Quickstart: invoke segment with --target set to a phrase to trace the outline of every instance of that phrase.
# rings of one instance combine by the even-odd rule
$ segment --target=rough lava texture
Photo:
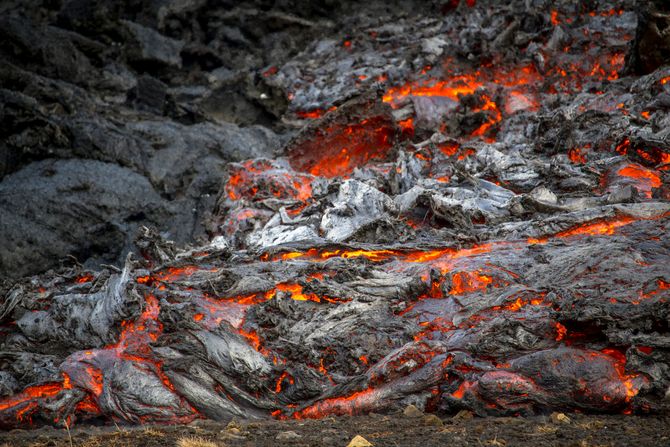
[[[55,20],[69,31],[44,26],[39,33],[70,37],[17,47],[35,34],[21,32],[28,22],[12,18],[2,32],[10,33],[24,69],[16,61],[2,72],[14,79],[6,108],[12,111],[8,147],[0,204],[20,217],[1,228],[26,253],[45,231],[55,232],[47,259],[83,248],[107,263],[106,252],[38,214],[53,208],[27,202],[25,183],[38,184],[57,203],[55,220],[70,219],[91,232],[103,220],[113,257],[124,256],[133,230],[137,255],[128,255],[121,267],[86,269],[72,262],[57,270],[3,285],[0,291],[0,426],[71,423],[77,420],[178,423],[199,419],[313,418],[394,411],[411,404],[427,412],[511,416],[563,411],[636,414],[667,411],[670,380],[670,237],[669,68],[649,61],[644,73],[624,70],[650,42],[645,14],[661,14],[653,4],[637,8],[633,1],[472,1],[425,4],[423,8],[370,2],[353,16],[350,3],[324,10],[297,2],[210,10],[207,2],[178,2],[128,13],[122,6],[102,16],[81,0],[64,4]],[[95,67],[112,86],[106,105],[74,71],[71,82],[51,80],[68,67],[39,65],[50,50],[77,58],[101,44],[123,62]],[[241,51],[263,41],[265,49],[280,46],[296,40],[271,63],[267,54]],[[22,241],[17,227],[32,219],[48,228]],[[207,232],[207,242],[179,247],[197,231]],[[183,69],[197,63],[203,78],[185,76]],[[104,203],[104,213],[80,204],[94,199]],[[123,35],[134,39],[118,49],[113,43]],[[39,261],[25,254],[2,262]],[[119,16],[118,27],[105,28],[106,18]],[[128,179],[129,188],[118,191],[119,177]],[[241,98],[216,107],[220,97]],[[191,84],[207,78],[206,89]],[[220,121],[237,115],[236,125]],[[93,23],[103,31],[88,35]],[[146,71],[141,80],[130,69]]]

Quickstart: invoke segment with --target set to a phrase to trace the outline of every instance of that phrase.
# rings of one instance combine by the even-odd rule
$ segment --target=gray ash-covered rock
[[[88,259],[92,261],[91,267],[97,263],[113,263],[131,248],[132,239],[128,237],[138,230],[140,222],[151,222],[157,226],[174,219],[175,215],[145,177],[114,164],[88,160],[60,160],[46,159],[29,165],[5,178],[0,185],[0,207],[3,218],[0,224],[0,237],[3,241],[3,249],[0,255],[0,269],[5,273],[15,272],[22,275],[49,268],[53,262],[70,253],[79,259]]]

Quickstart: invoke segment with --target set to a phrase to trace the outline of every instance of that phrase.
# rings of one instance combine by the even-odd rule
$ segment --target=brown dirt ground
[[[354,436],[361,435],[375,446],[490,446],[495,447],[518,446],[632,446],[637,447],[670,445],[670,414],[644,417],[615,415],[603,416],[568,415],[568,421],[556,415],[525,418],[473,418],[468,414],[460,414],[453,418],[407,417],[402,414],[387,416],[374,414],[367,416],[327,418],[319,420],[292,421],[265,421],[261,422],[239,421],[224,424],[207,421],[198,421],[188,425],[161,426],[151,425],[135,427],[105,427],[83,426],[72,428],[69,437],[66,429],[44,428],[32,430],[14,430],[0,434],[0,447],[164,447],[303,446],[346,446]],[[286,435],[290,430],[296,435]]]

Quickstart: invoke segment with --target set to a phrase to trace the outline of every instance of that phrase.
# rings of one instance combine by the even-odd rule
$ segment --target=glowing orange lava
[[[325,113],[336,110],[337,108],[336,106],[332,106],[326,110],[319,109],[315,109],[307,111],[300,111],[296,112],[297,116],[303,119],[317,119],[323,116]]]
[[[33,400],[43,398],[47,398],[55,396],[64,389],[63,383],[47,383],[45,384],[28,387],[19,393],[0,400],[0,411],[5,411],[9,409],[23,404],[27,405],[17,411],[17,417],[20,421],[29,416],[30,411],[34,409],[38,404]]]
[[[652,197],[652,189],[660,187],[662,184],[659,174],[655,171],[636,164],[629,164],[624,167],[620,168],[617,172],[618,175],[634,179],[636,180],[636,187],[645,197],[650,198]]]
[[[198,266],[186,266],[182,267],[169,267],[164,271],[157,273],[154,277],[154,279],[159,281],[166,282],[170,282],[177,281],[190,276],[199,271],[215,272],[218,269],[208,269]],[[146,283],[148,280],[143,277],[142,278],[138,278],[138,282],[142,282]]]
[[[586,155],[582,152],[587,149],[589,148],[587,147],[583,147],[585,148],[573,148],[568,151],[568,157],[572,163],[578,164],[582,164],[587,162],[587,160]]]
[[[462,399],[467,391],[471,389],[475,384],[475,382],[471,382],[466,380],[462,382],[459,386],[456,391],[455,391],[451,394],[454,398],[458,399]]]
[[[495,310],[508,310],[513,312],[517,312],[527,305],[531,305],[535,306],[544,304],[544,294],[540,294],[540,296],[536,298],[527,299],[524,297],[519,296],[512,302],[503,306],[496,306],[491,309]]]
[[[493,280],[490,276],[483,275],[478,272],[458,272],[452,275],[452,284],[451,289],[449,292],[450,295],[456,295],[473,292],[473,291],[484,290],[491,284]]]
[[[294,378],[287,373],[289,372],[284,371],[277,380],[275,388],[275,393],[279,394],[282,390],[282,385],[285,380],[287,380],[289,384],[294,384]]]
[[[316,418],[321,418],[330,415],[352,415],[356,413],[365,411],[366,406],[375,392],[373,388],[368,389],[354,393],[348,396],[342,397],[324,399],[300,411],[294,413],[293,416],[295,419]]]
[[[633,380],[641,376],[638,374],[627,374],[625,370],[626,361],[626,356],[619,350],[611,348],[604,348],[601,352],[613,359],[613,365],[620,380],[625,388],[625,399],[627,403],[640,392],[638,388],[635,384]]]
[[[307,301],[320,302],[321,300],[317,295],[309,293],[307,294],[303,293],[303,288],[301,285],[293,283],[281,283],[276,285],[276,289],[280,291],[284,291],[290,293],[293,300],[300,301]]]
[[[636,221],[635,218],[628,216],[622,216],[614,218],[596,221],[579,225],[569,229],[560,232],[550,237],[561,238],[579,235],[590,235],[594,236],[601,235],[613,235],[616,229],[630,224]],[[528,239],[528,244],[541,244],[545,243],[549,240],[549,236],[542,238],[532,238]]]
[[[230,175],[224,189],[231,200],[238,200],[245,199],[253,201],[274,198],[285,200],[295,200],[304,202],[312,197],[312,176],[293,172],[276,162],[267,160],[250,160],[240,164],[234,163],[229,166]]]
[[[305,140],[290,150],[289,157],[292,167],[298,171],[311,173],[312,175],[330,178],[349,175],[354,169],[374,160],[385,160],[389,155],[393,145],[396,128],[385,116],[375,116],[355,123],[341,124],[333,124],[328,127],[316,130],[314,136]]]
[[[558,322],[557,321],[554,325],[554,326],[556,330],[556,335],[555,339],[556,341],[560,341],[564,339],[566,337],[567,333],[567,328],[562,324]]]
[[[93,275],[89,274],[84,274],[76,279],[76,282],[80,284],[85,283],[87,283],[93,280],[94,279]]]

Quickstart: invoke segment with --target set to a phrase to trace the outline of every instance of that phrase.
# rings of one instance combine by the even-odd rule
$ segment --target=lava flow
[[[244,95],[259,89],[258,117],[283,116],[263,137],[282,142],[273,155],[249,147],[250,161],[230,156],[216,200],[204,194],[198,204],[214,207],[202,215],[202,245],[177,248],[160,233],[142,227],[135,241],[142,257],[129,256],[122,268],[104,266],[94,273],[73,262],[20,283],[7,292],[0,308],[0,424],[3,428],[93,420],[97,423],[185,423],[198,418],[297,419],[396,411],[412,403],[424,411],[450,415],[466,409],[480,416],[520,416],[562,411],[638,414],[663,411],[670,380],[670,351],[667,346],[670,311],[670,150],[666,135],[670,71],[660,66],[641,74],[628,66],[644,55],[630,53],[638,22],[622,2],[607,0],[598,11],[564,2],[520,19],[496,2],[449,2],[439,17],[417,19],[410,15],[395,23],[402,33],[385,25],[315,43],[286,62],[259,70]],[[224,84],[213,74],[211,84]]]

